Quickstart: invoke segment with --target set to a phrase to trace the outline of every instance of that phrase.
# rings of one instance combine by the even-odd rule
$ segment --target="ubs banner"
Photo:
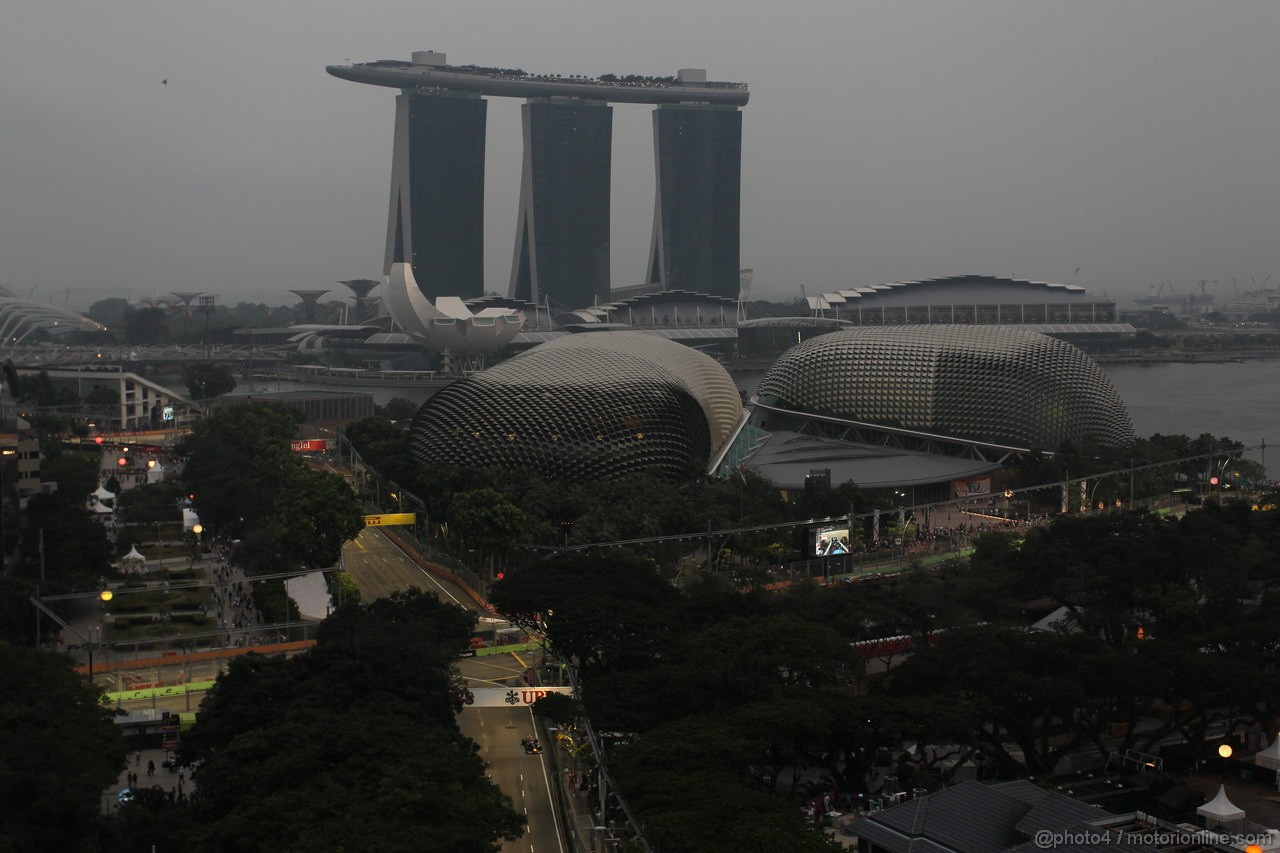
[[[540,698],[552,694],[572,695],[572,688],[567,686],[562,687],[548,686],[549,687],[528,688],[478,687],[469,689],[464,695],[464,704],[475,707],[517,707],[530,706]]]

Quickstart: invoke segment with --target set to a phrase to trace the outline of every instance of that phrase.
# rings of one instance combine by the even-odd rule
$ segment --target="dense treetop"
[[[475,616],[415,589],[366,605],[343,606],[325,621],[313,651],[287,660],[250,655],[235,659],[204,700],[194,728],[183,738],[182,757],[194,763],[195,795],[189,807],[174,808],[148,800],[126,807],[113,830],[120,850],[161,841],[173,849],[216,851],[236,849],[433,851],[455,853],[497,851],[500,839],[519,837],[523,823],[508,799],[487,779],[474,743],[460,734],[455,721],[451,665],[469,640]]]
[[[243,540],[241,560],[250,570],[273,571],[330,566],[338,560],[342,543],[355,536],[363,526],[363,508],[346,482],[335,475],[307,467],[289,449],[297,427],[295,412],[279,405],[238,404],[217,409],[197,424],[178,450],[186,459],[181,479],[198,514],[212,534]]]
[[[1170,734],[1180,734],[1197,750],[1212,726],[1271,728],[1280,710],[1280,675],[1272,630],[1280,608],[1280,510],[1262,510],[1275,496],[1257,503],[1213,504],[1178,519],[1124,512],[1065,518],[1025,533],[983,535],[971,560],[932,571],[917,569],[877,582],[821,588],[802,583],[783,593],[740,592],[711,578],[681,592],[658,580],[652,564],[617,550],[555,556],[511,572],[493,588],[492,600],[513,619],[543,627],[554,647],[578,665],[583,681],[584,712],[598,729],[626,734],[610,761],[621,789],[663,850],[805,849],[822,841],[798,824],[799,805],[822,791],[867,793],[873,757],[889,746],[900,785],[936,788],[967,758],[989,775],[1006,778],[1050,773],[1064,754],[1094,751],[1101,762],[1112,751],[1136,748],[1151,753]],[[889,672],[869,678],[851,642],[902,635],[911,638],[911,653],[880,651]],[[1032,622],[1061,607],[1059,631],[1028,630]],[[760,821],[740,821],[745,802]],[[906,743],[938,745],[904,752]]]
[[[101,792],[115,781],[125,762],[126,746],[108,711],[99,704],[100,692],[73,670],[74,663],[69,657],[0,643],[0,683],[7,688],[0,692],[0,773],[0,851],[88,850],[95,833]]]

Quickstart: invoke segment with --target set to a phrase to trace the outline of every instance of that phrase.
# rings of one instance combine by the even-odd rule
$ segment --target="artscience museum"
[[[391,267],[384,289],[383,298],[389,314],[397,326],[419,342],[433,350],[461,354],[497,351],[510,343],[521,330],[525,316],[515,309],[490,307],[483,308],[474,314],[459,297],[440,296],[432,303],[423,293],[415,279],[410,264],[396,261]]]

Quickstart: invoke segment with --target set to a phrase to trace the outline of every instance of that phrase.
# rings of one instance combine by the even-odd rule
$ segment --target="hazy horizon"
[[[744,113],[741,266],[756,269],[753,297],[780,300],[855,285],[973,273],[1079,284],[1124,302],[1166,282],[1183,297],[1205,287],[1223,304],[1277,270],[1280,179],[1273,143],[1280,126],[1280,55],[1271,42],[1280,28],[1280,3],[1164,0],[1042,2],[909,0],[888,4],[816,0],[793,9],[722,1],[611,6],[582,2],[460,4],[430,8],[398,0],[356,4],[280,2],[58,4],[16,0],[0,37],[4,123],[0,133],[0,282],[20,296],[83,310],[96,300],[203,290],[228,306],[242,301],[290,304],[290,289],[331,289],[325,300],[350,297],[337,280],[381,277],[395,92],[327,76],[325,65],[407,58],[414,49],[442,50],[450,63],[519,67],[531,73],[671,75],[681,67],[707,68],[709,79],[747,82],[752,94]],[[654,215],[651,110],[615,104],[612,222],[613,286],[641,282]],[[490,98],[486,179],[486,289],[506,293],[515,234],[521,153],[519,100]]]

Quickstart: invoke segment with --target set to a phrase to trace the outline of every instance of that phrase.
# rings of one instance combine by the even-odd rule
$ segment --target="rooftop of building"
[[[353,391],[301,390],[285,390],[281,391],[266,391],[234,392],[221,396],[212,401],[214,405],[229,405],[238,403],[253,402],[269,403],[273,402],[284,403],[298,403],[307,401],[373,397],[370,393]]]
[[[750,96],[745,83],[708,81],[703,69],[682,69],[673,77],[605,74],[595,77],[583,75],[529,74],[523,70],[472,65],[448,65],[444,53],[433,51],[414,51],[411,61],[385,60],[325,67],[330,75],[355,82],[405,89],[431,89],[520,98],[563,97],[606,102],[662,104],[710,104],[744,106]]]
[[[1004,303],[1053,304],[1084,302],[1114,305],[1114,298],[1107,296],[1090,296],[1081,285],[972,274],[945,277],[896,281],[844,288],[806,297],[807,307],[814,312],[866,303],[898,305],[951,305],[975,303],[979,305]]]

